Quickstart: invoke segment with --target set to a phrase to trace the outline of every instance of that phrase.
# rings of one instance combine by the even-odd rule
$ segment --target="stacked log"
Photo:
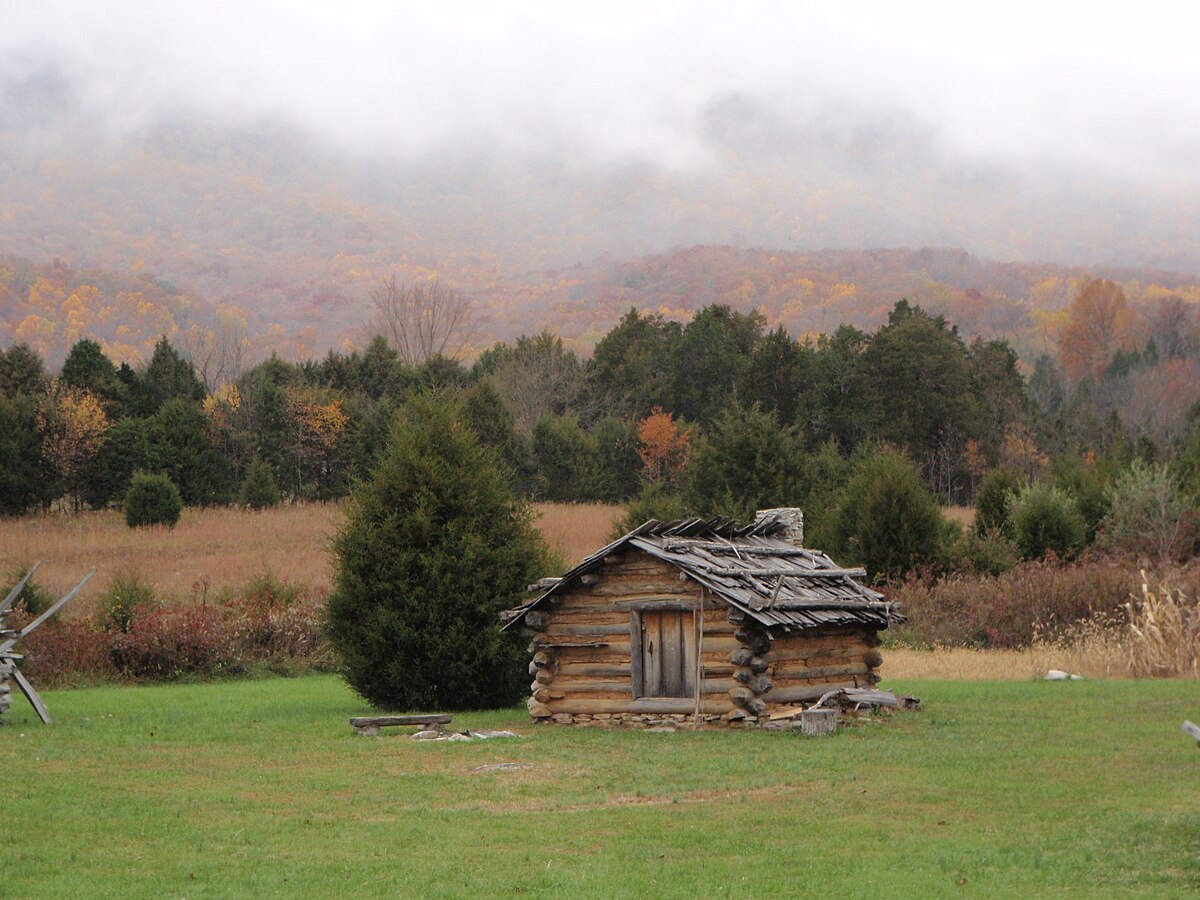
[[[730,653],[729,662],[736,667],[732,677],[737,684],[729,690],[728,694],[735,707],[751,716],[758,717],[766,712],[767,704],[763,697],[773,688],[773,681],[768,673],[769,665],[766,655],[771,647],[771,636],[761,625],[746,618],[741,611],[730,609],[727,618],[734,629],[734,637],[739,646]]]
[[[778,704],[812,701],[834,687],[868,687],[876,683],[882,659],[874,630],[839,628],[770,633],[749,616],[702,592],[699,585],[673,566],[640,553],[624,552],[609,556],[600,567],[553,596],[543,608],[525,613],[524,624],[532,631],[529,712],[538,723],[601,725],[629,724],[638,727],[692,721],[752,724]],[[698,697],[635,697],[634,632],[643,609],[698,610],[703,617],[702,639],[698,643]]]

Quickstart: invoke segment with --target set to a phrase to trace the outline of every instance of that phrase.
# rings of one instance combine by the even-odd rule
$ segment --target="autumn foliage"
[[[673,482],[686,464],[690,447],[690,429],[679,427],[672,414],[656,406],[640,424],[638,430],[638,454],[643,466],[643,476],[649,484],[661,481]]]

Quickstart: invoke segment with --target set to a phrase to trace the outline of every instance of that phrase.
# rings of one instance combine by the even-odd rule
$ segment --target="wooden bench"
[[[452,719],[451,715],[445,714],[434,714],[430,715],[415,715],[364,717],[352,717],[348,720],[358,734],[372,736],[379,735],[381,728],[386,727],[409,725],[429,726],[432,730],[442,731],[444,725],[449,724]]]

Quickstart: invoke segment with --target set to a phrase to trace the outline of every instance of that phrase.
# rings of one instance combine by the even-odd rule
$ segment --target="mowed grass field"
[[[1195,682],[889,682],[888,687],[921,695],[926,709],[842,729],[832,738],[733,730],[664,733],[533,726],[518,710],[455,716],[455,727],[514,728],[519,738],[463,743],[419,743],[398,732],[371,739],[353,734],[345,719],[368,711],[335,676],[47,692],[56,725],[42,727],[20,700],[0,734],[6,824],[0,856],[0,894],[6,897],[509,896],[835,897],[1193,896],[1200,885],[1200,751],[1179,729],[1182,719],[1200,717]],[[520,768],[484,769],[503,762]]]
[[[114,572],[136,570],[165,598],[179,598],[237,588],[265,572],[318,589],[330,587],[333,578],[329,543],[344,517],[340,503],[287,505],[258,512],[234,508],[186,509],[175,528],[128,529],[120,512],[110,511],[0,518],[0,575],[9,575],[20,568],[41,560],[38,581],[58,594],[69,590],[90,567],[97,566],[100,571],[66,612],[70,615],[89,610],[89,600],[101,592]],[[538,524],[549,542],[572,565],[608,542],[611,527],[624,508],[600,504],[537,504]]]

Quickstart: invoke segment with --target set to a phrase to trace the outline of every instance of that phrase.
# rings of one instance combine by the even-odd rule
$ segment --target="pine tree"
[[[523,601],[525,585],[544,573],[547,553],[528,506],[516,499],[492,452],[480,445],[458,405],[439,395],[422,395],[411,401],[398,417],[387,445],[369,479],[356,490],[348,505],[348,520],[335,540],[336,580],[327,613],[327,633],[343,660],[343,673],[353,689],[376,706],[397,709],[470,709],[511,705],[526,691],[524,644],[515,634],[499,632],[498,612]]]
[[[240,487],[238,501],[240,505],[257,510],[276,506],[281,502],[281,496],[271,466],[263,460],[255,459],[250,465]]]

